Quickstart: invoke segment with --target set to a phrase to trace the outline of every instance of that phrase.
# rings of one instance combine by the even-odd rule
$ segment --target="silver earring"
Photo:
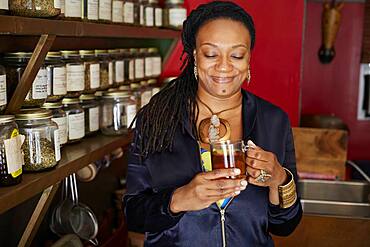
[[[198,74],[197,70],[197,66],[195,63],[194,68],[194,75],[196,80],[198,80]]]
[[[250,69],[248,69],[247,82],[249,83],[251,79],[251,74]]]

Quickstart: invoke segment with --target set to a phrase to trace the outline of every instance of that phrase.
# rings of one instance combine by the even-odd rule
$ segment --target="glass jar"
[[[83,62],[84,66],[84,78],[85,88],[83,91],[84,94],[94,93],[100,86],[100,67],[99,60],[96,58],[94,50],[80,50],[79,53]]]
[[[149,56],[151,59],[151,71],[152,77],[154,77],[155,78],[160,76],[162,72],[162,59],[159,53],[159,52],[158,48],[152,47],[148,49]]]
[[[52,17],[56,16],[60,14],[61,10],[54,7],[54,0],[25,0],[21,1],[19,0],[9,0],[9,9],[12,14],[20,16],[35,17]]]
[[[135,77],[135,81],[139,81],[145,78],[145,65],[144,60],[147,49],[143,48],[140,49],[132,49],[130,50],[134,50],[135,56]]]
[[[149,80],[148,81],[148,86],[151,90],[151,93],[152,97],[160,91],[160,87],[157,86],[157,80],[155,79],[151,79]]]
[[[99,12],[98,17],[99,15],[99,21],[101,22],[108,23],[112,21],[112,0],[99,0],[99,5],[98,3],[99,8]]]
[[[157,27],[162,27],[163,25],[163,9],[159,6],[158,1],[154,0],[152,0],[154,7],[154,25]]]
[[[98,4],[98,0],[83,0],[82,2],[83,6],[82,8],[84,20],[95,21],[99,20],[98,19],[99,8]]]
[[[144,7],[144,14],[145,20],[144,22],[146,27],[151,27],[155,26],[155,8],[158,7],[158,0],[149,0],[145,2]]]
[[[0,185],[5,186],[14,185],[20,183],[22,179],[22,166],[24,162],[21,148],[24,138],[19,133],[18,127],[16,123],[13,115],[1,115],[0,118]]]
[[[100,88],[101,90],[105,90],[109,88],[109,87],[113,85],[113,63],[110,58],[109,54],[107,50],[95,50],[95,55],[98,59],[100,64]]]
[[[123,9],[123,21],[125,24],[129,24],[133,25],[135,22],[135,13],[134,0],[127,0],[124,2]]]
[[[143,24],[143,5],[140,3],[143,1],[139,0],[134,0],[134,25],[139,26]]]
[[[17,53],[6,53],[3,59],[6,70],[7,85],[6,85],[8,101],[13,94],[17,86],[21,79],[23,72],[24,72],[32,53],[19,52]],[[43,64],[39,70],[32,84],[31,88],[27,94],[23,103],[21,107],[40,107],[45,101],[47,97],[47,73],[46,68]]]
[[[165,7],[163,10],[163,25],[168,28],[181,29],[182,29],[183,23],[185,20],[187,16],[187,12],[185,8],[183,7],[184,1],[185,0],[166,0],[165,3]]]
[[[46,57],[45,62],[47,73],[47,101],[56,101],[61,100],[65,96],[67,92],[66,79],[66,66],[62,61],[60,52],[48,52]]]
[[[122,49],[112,49],[107,51],[109,53],[113,63],[113,86],[117,86],[124,83],[124,61]]]
[[[62,101],[63,106],[63,110],[66,112],[67,116],[67,125],[68,139],[67,143],[74,143],[80,141],[85,135],[85,120],[84,111],[82,107],[80,106],[78,98],[64,98]]]
[[[7,90],[6,83],[6,71],[4,66],[0,65],[0,113],[2,113],[5,111],[7,104],[7,93],[6,88]]]
[[[59,131],[59,142],[61,146],[65,145],[66,144],[68,139],[67,137],[68,133],[67,126],[67,117],[66,113],[63,109],[62,110],[63,106],[61,102],[47,102],[41,107],[43,108],[51,111],[52,112],[52,116],[51,120],[55,122],[57,124]]]
[[[65,0],[64,9],[64,13],[65,19],[74,20],[81,20],[82,18],[83,10],[82,12],[83,1],[81,0]]]
[[[140,82],[141,88],[141,103],[140,107],[142,108],[143,107],[147,104],[148,104],[152,96],[152,89],[148,86],[148,82],[146,81],[142,81]]]
[[[85,87],[85,78],[83,61],[82,61],[78,51],[61,51],[62,56],[62,60],[66,65],[66,80],[67,92],[66,97],[79,97],[84,89]]]
[[[128,128],[134,119],[136,114],[136,106],[135,102],[131,99],[131,95],[126,91],[116,91],[114,92],[106,92],[103,96],[101,107],[101,113],[100,124],[102,133],[108,135],[119,135],[124,134],[128,132]]]
[[[112,22],[117,23],[123,23],[123,7],[124,1],[122,0],[113,0],[112,3]]]
[[[15,117],[21,134],[25,135],[25,140],[22,146],[22,150],[24,154],[24,165],[23,167],[24,171],[40,171],[49,169],[56,166],[61,157],[59,139],[59,132],[57,124],[55,122],[51,121],[52,115],[51,111],[44,109],[29,109],[25,110],[21,110]]]
[[[84,94],[80,96],[81,107],[84,109],[85,117],[85,136],[90,135],[96,133],[99,129],[99,104],[96,98],[93,94],[85,95]]]
[[[124,53],[124,82],[126,83],[130,83],[134,81],[135,79],[135,51],[138,49],[122,49],[124,50],[123,55]]]

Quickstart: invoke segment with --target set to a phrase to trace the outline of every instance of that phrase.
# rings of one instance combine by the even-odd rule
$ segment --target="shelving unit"
[[[33,51],[32,56],[13,95],[7,105],[6,113],[13,114],[19,110],[26,95],[29,90],[36,75],[46,56],[47,52],[51,50],[74,49],[97,49],[158,46],[165,63],[168,54],[172,51],[180,36],[179,31],[169,29],[141,27],[113,24],[104,24],[79,21],[71,21],[52,19],[29,18],[14,16],[0,16],[0,52]],[[77,171],[90,163],[99,159],[119,147],[127,147],[131,139],[130,134],[118,137],[109,137],[101,135],[93,137],[85,138],[81,143],[65,146],[62,150],[62,158],[57,167],[49,171],[38,173],[24,174],[22,182],[16,186],[0,188],[0,215],[10,209],[38,194],[43,192],[19,243],[19,246],[29,246],[51,201],[57,190],[60,181],[65,177]]]

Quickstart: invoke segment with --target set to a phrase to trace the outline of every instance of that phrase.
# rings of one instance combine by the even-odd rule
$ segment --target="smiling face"
[[[240,22],[227,19],[216,19],[207,23],[200,28],[196,37],[196,48],[194,52],[195,61],[197,65],[199,82],[199,90],[204,90],[212,96],[220,98],[227,98],[239,92],[242,84],[246,80],[248,72],[250,57],[250,52],[251,38],[248,29]]]

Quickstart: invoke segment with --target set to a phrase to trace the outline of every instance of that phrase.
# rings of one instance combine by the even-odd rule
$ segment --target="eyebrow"
[[[232,48],[244,47],[244,48],[248,49],[248,46],[243,44],[240,44],[232,46]],[[202,43],[201,46],[206,45],[208,45],[214,47],[218,47],[218,46],[212,43],[206,42],[204,43]]]

